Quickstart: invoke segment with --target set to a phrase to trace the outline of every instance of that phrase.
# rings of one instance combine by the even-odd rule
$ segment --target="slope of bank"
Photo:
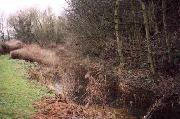
[[[46,95],[50,95],[48,92],[48,90],[46,88],[34,83],[27,80],[27,77],[25,67],[31,65],[23,61],[21,61],[9,59],[9,56],[0,56],[0,118],[5,119],[17,118],[21,118],[26,119],[24,118],[29,118],[31,114],[35,112],[35,110],[33,106],[33,103],[38,100],[42,97]]]

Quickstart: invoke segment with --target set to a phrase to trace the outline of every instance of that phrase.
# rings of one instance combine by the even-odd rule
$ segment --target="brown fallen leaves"
[[[43,98],[41,101],[37,102],[34,104],[35,106],[39,111],[34,115],[33,115],[32,119],[113,119],[113,114],[109,112],[102,111],[98,111],[90,108],[87,108],[83,106],[75,104],[71,102],[66,102],[68,101],[60,97],[45,97],[47,98]]]

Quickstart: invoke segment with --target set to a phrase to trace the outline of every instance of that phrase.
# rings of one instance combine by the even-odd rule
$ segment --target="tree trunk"
[[[170,50],[171,52],[170,44],[168,36],[167,28],[166,15],[166,0],[162,0],[162,8],[163,16],[163,20],[164,34],[166,43],[168,56],[168,61],[170,64],[171,60],[171,54]]]
[[[155,74],[155,69],[152,53],[151,42],[150,38],[150,34],[148,21],[148,17],[146,9],[145,3],[140,0],[139,0],[141,4],[143,12],[144,22],[146,34],[146,39],[148,51],[148,60],[150,61],[148,61],[150,64],[150,69],[153,75]]]
[[[7,31],[7,40],[10,40],[10,34],[8,28]]]
[[[121,65],[123,66],[124,64],[124,59],[122,51],[123,44],[121,43],[123,43],[119,29],[120,19],[119,12],[120,4],[120,0],[116,0],[115,7],[114,17],[115,27],[115,32],[117,45],[118,51],[119,56]]]
[[[155,27],[155,32],[156,34],[159,33],[158,25],[155,13],[156,8],[155,5],[154,1],[152,1],[152,8],[153,6],[152,10],[153,9],[152,13],[153,17],[152,15]]]

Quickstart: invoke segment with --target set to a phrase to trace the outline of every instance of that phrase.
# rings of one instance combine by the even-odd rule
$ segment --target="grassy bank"
[[[50,95],[48,92],[48,90],[46,88],[34,83],[29,81],[27,78],[25,67],[31,64],[21,61],[9,59],[9,56],[0,56],[0,119],[14,119],[18,118],[23,119],[29,118],[30,115],[35,112],[35,110],[32,104],[37,100],[46,95]]]

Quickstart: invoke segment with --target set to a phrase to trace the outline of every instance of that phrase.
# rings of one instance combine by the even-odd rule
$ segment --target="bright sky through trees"
[[[47,8],[47,7],[51,7],[53,11],[56,15],[62,14],[65,7],[67,7],[67,5],[65,1],[66,0],[0,0],[0,13],[2,13],[6,15],[8,15],[12,13],[14,13],[19,10],[22,9],[28,8],[31,7],[35,7],[41,10],[43,10]]]

